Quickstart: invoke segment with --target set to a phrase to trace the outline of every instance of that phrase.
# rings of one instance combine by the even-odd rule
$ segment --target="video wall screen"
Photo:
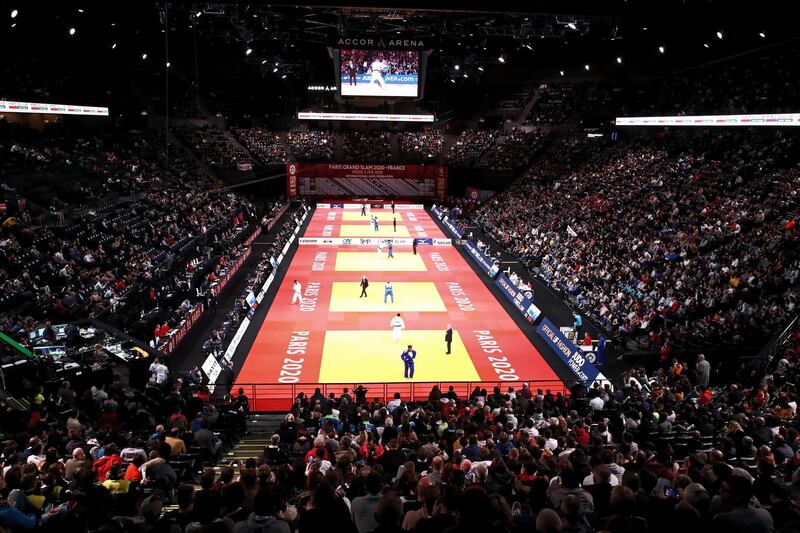
[[[419,74],[420,52],[415,50],[339,49],[339,63],[341,83],[341,96],[408,97],[417,97],[419,93]]]

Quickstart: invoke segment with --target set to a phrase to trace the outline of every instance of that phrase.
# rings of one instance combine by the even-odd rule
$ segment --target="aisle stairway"
[[[285,415],[281,414],[251,414],[247,422],[248,430],[247,435],[243,437],[233,449],[229,451],[223,459],[215,468],[218,473],[222,466],[227,466],[232,461],[237,460],[242,462],[250,458],[255,458],[262,454],[265,446],[269,441],[270,437],[276,432]]]

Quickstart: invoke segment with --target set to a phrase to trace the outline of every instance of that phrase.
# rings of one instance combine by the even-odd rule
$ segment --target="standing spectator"
[[[702,389],[708,387],[710,378],[710,364],[705,358],[704,354],[699,354],[697,357],[696,369],[697,375],[697,381],[696,386]]]

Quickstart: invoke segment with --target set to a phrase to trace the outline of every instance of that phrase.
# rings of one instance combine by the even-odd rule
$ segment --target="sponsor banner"
[[[783,113],[781,114],[750,114],[728,115],[680,116],[625,117],[617,117],[614,123],[618,126],[670,126],[709,127],[732,126],[800,126],[800,113]]]
[[[464,241],[464,245],[467,249],[471,258],[479,265],[486,274],[491,276],[491,272],[493,265],[493,261],[469,240]]]
[[[240,325],[231,341],[223,355],[223,360],[227,362],[231,360],[235,351],[243,336],[250,324],[250,317],[245,317],[240,324]]]
[[[411,238],[360,238],[356,237],[348,238],[326,238],[302,237],[298,239],[299,245],[344,246],[350,245],[357,246],[376,246],[380,242],[386,242],[390,240],[396,245],[401,246],[411,246],[415,239]],[[450,246],[453,242],[449,239],[416,238],[417,245]]]
[[[256,297],[256,304],[260,304],[267,291],[275,277],[274,274],[270,274],[261,289]],[[277,261],[276,264],[277,266]]]
[[[298,112],[298,120],[319,120],[342,121],[366,121],[389,122],[403,122],[430,123],[434,122],[435,118],[433,114],[390,114],[368,113],[344,113],[322,112]]]
[[[177,347],[186,335],[192,328],[197,320],[202,314],[204,309],[202,304],[197,304],[192,310],[183,322],[174,330],[170,331],[168,338],[164,344],[160,349],[165,355],[170,355]]]
[[[414,180],[435,179],[438,175],[447,176],[447,166],[420,164],[376,164],[338,163],[288,163],[287,168],[287,173],[291,174],[291,167],[294,166],[295,174],[299,179],[318,178],[331,178],[335,179],[352,178],[383,179],[401,179]]]
[[[221,372],[221,367],[219,363],[216,359],[213,354],[209,354],[208,356],[202,365],[202,371],[205,373],[209,380],[209,383],[215,383]]]
[[[532,323],[541,315],[541,312],[526,295],[526,293],[514,286],[506,275],[501,273],[495,279],[495,284],[500,288],[503,293],[514,305],[527,320]]]
[[[591,386],[594,381],[598,378],[599,372],[597,368],[588,361],[584,353],[561,333],[558,327],[553,324],[549,319],[543,318],[541,322],[537,327],[537,332],[559,356],[576,376],[579,379],[587,386]]]
[[[358,203],[317,203],[316,206],[318,208],[329,208],[352,209],[356,209],[360,211],[362,204]],[[396,210],[417,210],[424,209],[424,204],[396,204],[395,207]]]
[[[345,36],[334,36],[330,37],[328,43],[331,47],[336,48],[377,49],[415,49],[420,50],[431,49],[436,46],[437,41],[430,37],[417,37],[411,38],[385,34],[361,34],[363,35]]]
[[[443,222],[450,231],[454,236],[460,239],[463,237],[463,232],[447,217],[443,218]]]
[[[373,209],[382,209],[384,208],[384,204],[370,204],[370,208]]]
[[[109,116],[109,107],[80,106],[76,105],[21,102],[0,100],[0,113],[20,113],[43,114],[73,115],[94,116]]]

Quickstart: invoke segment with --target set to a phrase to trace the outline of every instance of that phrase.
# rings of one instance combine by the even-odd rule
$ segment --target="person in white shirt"
[[[149,369],[151,377],[155,378],[156,384],[161,385],[166,382],[169,371],[167,367],[156,358],[154,362],[150,365]]]
[[[382,89],[386,88],[382,75],[382,71],[386,66],[381,57],[377,57],[370,65],[371,75],[370,86],[377,81],[379,85]]]
[[[302,304],[303,299],[302,298],[302,287],[300,283],[296,280],[294,280],[293,289],[292,304],[295,304],[298,300]]]
[[[382,256],[383,242],[384,241],[379,241],[377,245],[377,256],[380,257]]]
[[[601,398],[599,394],[598,394],[592,398],[589,402],[589,404],[593,410],[594,411],[601,411],[603,408],[605,403],[603,399]]]
[[[401,317],[400,313],[397,313],[396,316],[391,319],[390,324],[392,328],[392,338],[393,342],[397,342],[401,339],[402,331],[405,327],[404,321]]]
[[[393,399],[388,402],[387,406],[387,410],[390,414],[402,404],[402,400],[400,398],[400,393],[395,393]]]

